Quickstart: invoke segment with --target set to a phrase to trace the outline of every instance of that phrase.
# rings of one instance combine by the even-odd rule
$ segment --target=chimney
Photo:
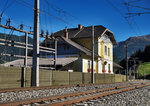
[[[83,27],[81,24],[78,24],[78,28],[80,31]]]
[[[68,38],[68,34],[67,27],[65,27],[65,36],[67,40]]]

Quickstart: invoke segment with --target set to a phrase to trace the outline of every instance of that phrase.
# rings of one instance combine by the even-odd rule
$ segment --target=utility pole
[[[28,33],[25,33],[25,60],[24,65],[26,69],[27,67],[27,63],[28,51]]]
[[[92,67],[91,74],[91,83],[95,84],[93,83],[95,83],[94,78],[94,26],[92,26],[92,47],[91,58],[92,62],[91,66],[92,64],[91,69]]]
[[[126,81],[128,81],[128,44],[126,44]]]
[[[39,0],[35,0],[35,4],[34,15],[34,35],[33,50],[33,57],[32,66],[31,81],[31,86],[37,86],[38,88],[39,84]]]
[[[26,76],[27,64],[28,50],[28,33],[26,31],[25,36],[25,56],[24,63],[24,67],[22,67],[22,80],[21,87],[26,87]]]
[[[57,60],[56,61],[57,57],[57,38],[55,38],[55,48],[54,61],[54,66],[56,71],[57,62],[56,64]]]

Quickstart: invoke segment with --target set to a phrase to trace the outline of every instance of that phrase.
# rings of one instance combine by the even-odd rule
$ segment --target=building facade
[[[62,47],[58,46],[58,54],[61,55],[66,55],[64,54],[65,53],[70,56],[69,53],[69,52],[77,55],[73,55],[77,57],[78,57],[77,64],[73,68],[74,71],[85,72],[90,73],[91,71],[91,58],[92,42],[91,38],[92,34],[92,28],[91,26],[85,27],[79,24],[77,28],[72,28],[68,29],[66,28],[53,34],[58,39],[58,43],[61,41],[64,46],[64,50]],[[113,32],[103,26],[99,25],[98,26],[94,26],[94,33],[95,31],[94,38],[94,72],[97,73],[108,73],[113,74],[113,45],[116,45],[117,43],[115,38]],[[60,54],[60,52],[59,51],[66,51]],[[59,45],[61,45],[60,43]],[[65,48],[67,47],[67,49]],[[66,44],[66,47],[65,46]]]

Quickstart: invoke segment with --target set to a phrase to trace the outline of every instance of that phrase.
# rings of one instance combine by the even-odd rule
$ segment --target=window
[[[108,48],[108,56],[110,56],[110,48]]]
[[[105,46],[105,55],[107,55],[107,46]]]

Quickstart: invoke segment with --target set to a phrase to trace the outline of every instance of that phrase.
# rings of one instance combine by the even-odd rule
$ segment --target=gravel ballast
[[[150,106],[150,86],[148,86],[146,87],[137,89],[125,92],[119,93],[121,94],[116,94],[108,96],[102,98],[96,99],[81,103],[73,105],[76,106]]]
[[[109,84],[104,84],[96,85],[81,87],[80,86],[76,87],[63,88],[51,89],[37,90],[27,91],[11,92],[0,93],[0,103],[11,102],[15,101],[26,100],[38,98],[49,97],[53,96],[66,94],[78,92],[85,91],[93,90],[98,89],[108,88],[113,87],[126,85],[133,84],[137,84],[143,82],[148,82],[147,80],[143,81],[144,80],[137,82],[127,82],[123,83]]]

